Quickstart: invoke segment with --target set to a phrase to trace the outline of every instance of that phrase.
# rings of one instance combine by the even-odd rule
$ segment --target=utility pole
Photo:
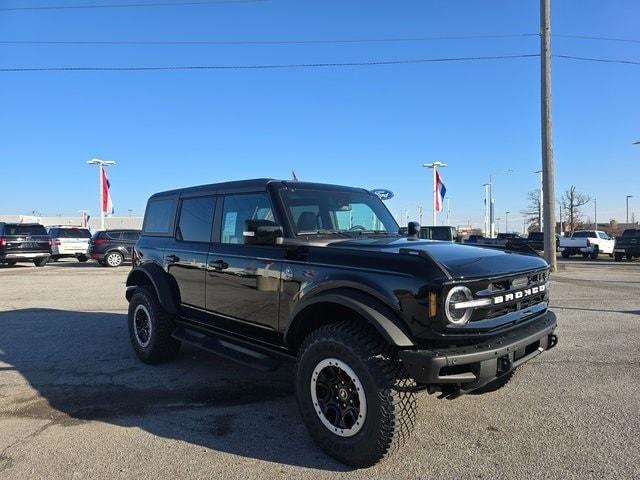
[[[509,211],[505,211],[505,233],[509,233],[508,224],[508,217],[509,213],[512,213]]]
[[[104,167],[109,166],[115,165],[117,163],[115,161],[105,160],[95,158],[88,161],[87,160],[87,164],[92,165],[98,166],[99,180],[100,206],[99,204],[100,215],[101,217],[100,229],[103,230],[105,229],[104,224],[104,214],[106,213],[104,210],[105,199],[104,195],[105,193],[103,187],[103,175]]]
[[[628,226],[629,222],[629,198],[633,198],[633,195],[627,195],[626,198],[626,223]]]
[[[551,25],[550,20],[551,0],[540,0],[541,72],[541,132],[542,154],[542,167],[544,203],[544,255],[551,268],[552,272],[557,270],[555,236],[555,207],[554,164],[552,140],[551,61]]]
[[[597,213],[597,198],[594,198],[594,230],[598,230]]]
[[[437,226],[436,210],[436,206],[437,200],[436,202],[437,190],[437,171],[438,167],[445,167],[448,165],[438,161],[428,164],[423,164],[423,167],[427,168],[431,168],[433,171],[433,226]]]

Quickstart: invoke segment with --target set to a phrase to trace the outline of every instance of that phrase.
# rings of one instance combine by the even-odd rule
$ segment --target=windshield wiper
[[[297,234],[298,236],[315,235],[338,235],[345,234],[345,232],[341,231],[324,229],[320,229],[318,230],[306,231],[298,232]]]

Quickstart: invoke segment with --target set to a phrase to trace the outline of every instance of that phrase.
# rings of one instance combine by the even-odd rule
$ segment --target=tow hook
[[[547,348],[547,350],[549,350],[553,348],[557,345],[558,341],[558,336],[554,334],[550,334],[548,337]]]
[[[498,374],[500,374],[508,372],[512,369],[512,362],[509,356],[507,355],[500,358],[499,359]]]

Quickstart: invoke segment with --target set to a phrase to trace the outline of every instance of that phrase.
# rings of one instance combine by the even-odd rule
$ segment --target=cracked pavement
[[[398,455],[371,469],[351,470],[326,457],[311,441],[300,419],[293,394],[291,365],[270,373],[257,372],[205,353],[184,347],[175,363],[151,367],[137,361],[129,345],[123,287],[128,268],[110,269],[63,260],[43,268],[27,266],[0,269],[0,475],[7,479],[72,478],[312,478],[639,478],[640,471],[640,263],[564,261],[551,282],[552,305],[559,319],[560,346],[522,366],[506,387],[496,392],[444,400],[421,393],[416,429],[411,440]]]

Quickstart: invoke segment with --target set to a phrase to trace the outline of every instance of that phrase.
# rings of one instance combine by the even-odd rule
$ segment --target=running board
[[[221,338],[208,335],[189,329],[183,327],[179,327],[172,333],[172,337],[180,341],[197,347],[214,354],[241,364],[263,371],[272,371],[278,368],[282,362],[270,356],[225,340]]]

